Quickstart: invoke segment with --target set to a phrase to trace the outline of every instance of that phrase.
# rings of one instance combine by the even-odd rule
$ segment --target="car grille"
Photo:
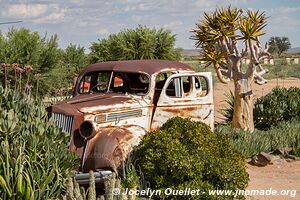
[[[66,132],[71,133],[73,125],[73,116],[68,116],[63,114],[57,113],[52,113],[52,116],[55,122],[57,127],[60,128]]]

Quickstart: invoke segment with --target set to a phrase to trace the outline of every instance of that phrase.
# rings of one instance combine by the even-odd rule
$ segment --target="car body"
[[[192,67],[176,61],[156,60],[134,60],[132,61],[118,61],[102,62],[90,65],[83,70],[79,75],[76,82],[72,98],[54,105],[49,108],[49,112],[54,119],[58,127],[71,134],[70,149],[78,154],[82,158],[81,171],[85,173],[91,170],[95,171],[99,170],[117,168],[127,157],[134,147],[138,145],[146,133],[157,129],[170,118],[179,116],[197,121],[201,121],[207,124],[212,128],[214,124],[214,115],[212,81],[211,72],[195,72]]]

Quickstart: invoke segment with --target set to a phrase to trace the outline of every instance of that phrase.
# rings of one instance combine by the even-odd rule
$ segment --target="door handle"
[[[208,115],[204,117],[203,120],[206,120],[212,112],[213,110],[214,109],[210,109],[208,114],[206,114]]]

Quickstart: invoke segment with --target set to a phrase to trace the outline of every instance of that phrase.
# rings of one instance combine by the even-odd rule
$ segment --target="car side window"
[[[207,95],[208,93],[208,83],[205,77],[201,76],[196,76],[195,79],[195,86],[197,93],[201,94],[197,96],[202,96],[202,97]]]
[[[166,89],[166,95],[172,98],[196,97],[203,97],[207,95],[208,93],[208,83],[205,77],[201,76],[182,76],[180,77],[176,77],[172,79],[169,83],[167,88]]]
[[[187,96],[190,91],[191,93],[192,87],[192,77],[188,76],[184,76],[182,77],[178,77],[171,79],[168,86],[166,90],[166,94],[170,97],[177,98]]]

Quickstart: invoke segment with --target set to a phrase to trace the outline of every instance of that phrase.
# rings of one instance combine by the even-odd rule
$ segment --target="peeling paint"
[[[147,132],[159,128],[164,122],[173,117],[179,116],[197,121],[201,121],[207,124],[212,128],[214,124],[214,112],[212,88],[212,79],[211,74],[207,72],[199,73],[194,72],[190,66],[174,61],[144,60],[142,61],[118,61],[98,63],[89,66],[80,73],[75,88],[79,88],[79,81],[85,74],[100,70],[118,72],[138,72],[148,74],[149,78],[149,90],[147,94],[143,96],[128,94],[113,93],[91,94],[79,94],[74,89],[74,97],[58,104],[54,105],[47,111],[51,113],[59,113],[64,115],[73,117],[73,124],[71,134],[70,149],[82,157],[82,171],[87,172],[91,170],[113,168],[118,168],[127,157],[134,147],[138,145]],[[173,97],[167,95],[167,87],[173,78],[179,78],[187,75],[194,85],[196,76],[203,76],[207,81],[209,87],[205,91],[196,89],[196,86],[190,85],[189,92],[185,92],[181,97]],[[79,127],[85,121],[90,121],[93,126],[93,135],[85,140],[79,133]],[[163,88],[156,89],[156,76],[162,72],[171,72]],[[157,89],[160,93],[156,97]]]

